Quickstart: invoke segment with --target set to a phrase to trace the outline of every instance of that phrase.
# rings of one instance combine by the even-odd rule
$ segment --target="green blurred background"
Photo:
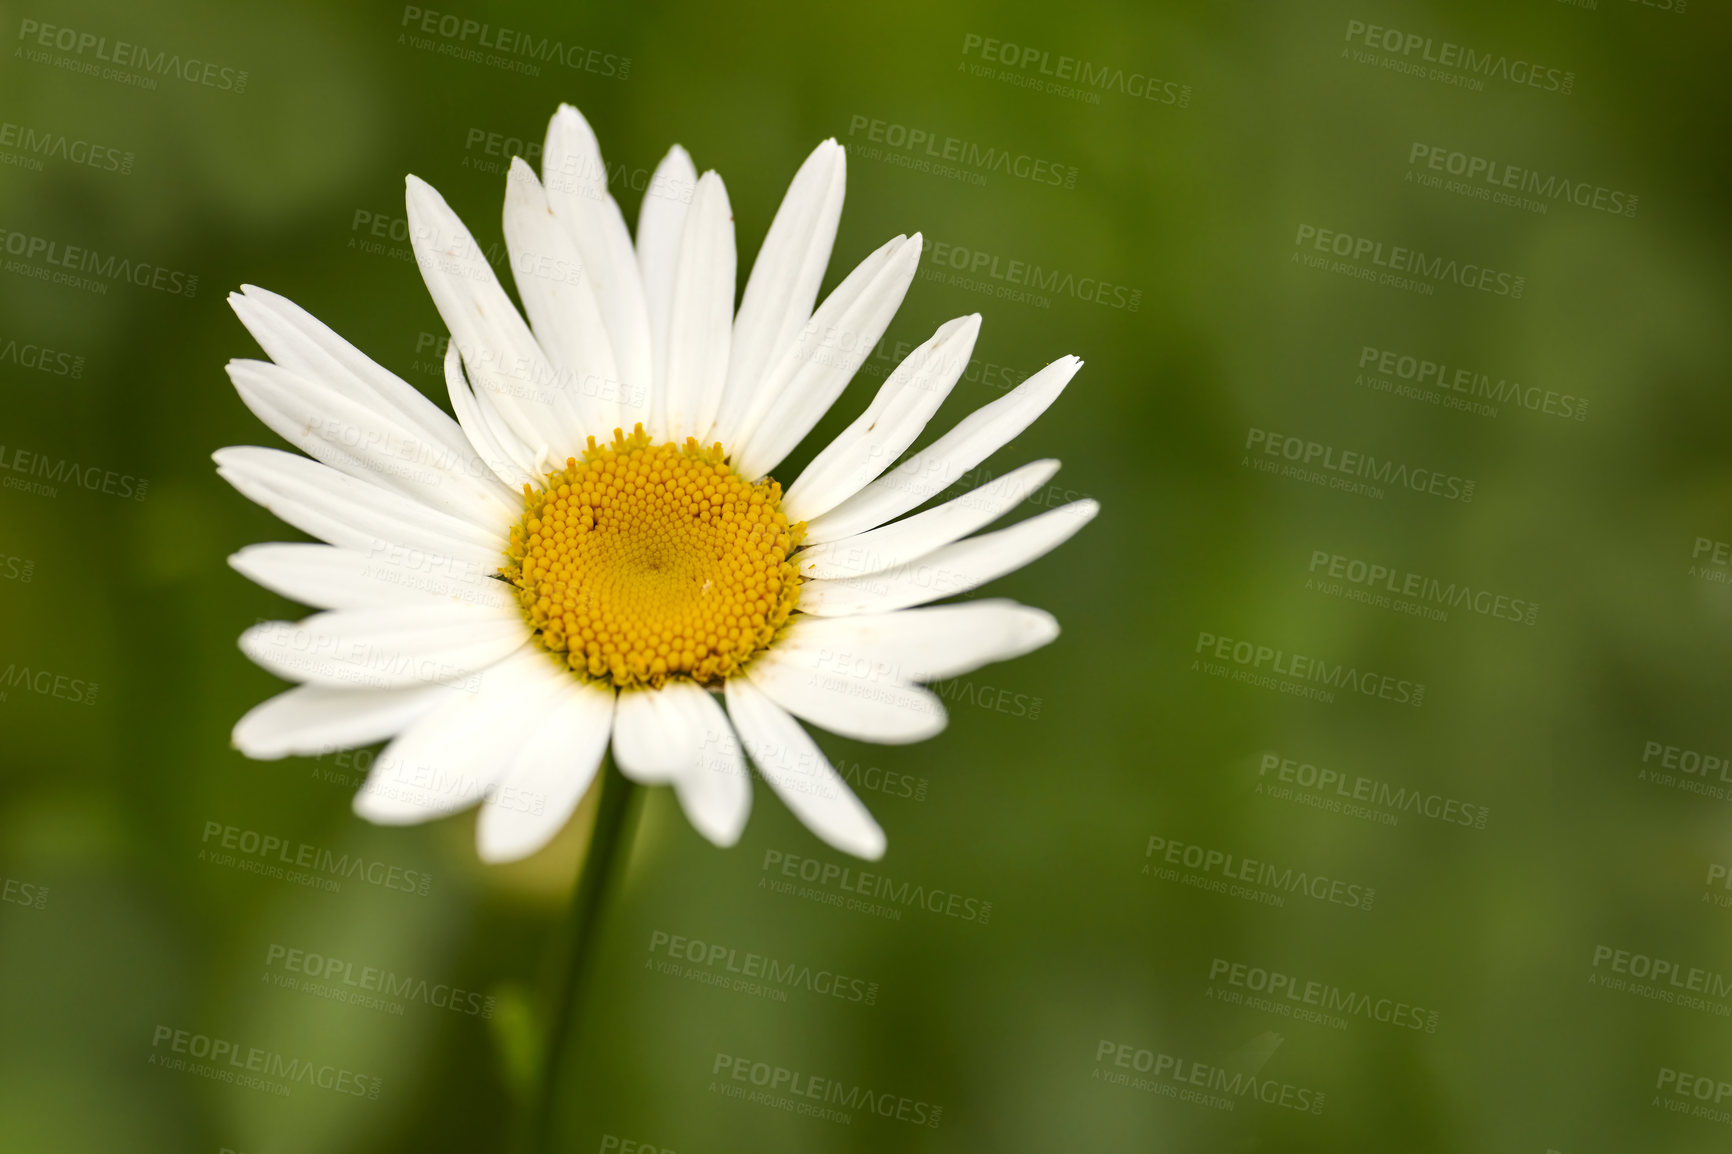
[[[950,728],[924,745],[884,749],[821,736],[890,834],[882,875],[992,906],[973,920],[905,906],[894,919],[772,890],[774,853],[842,864],[760,786],[743,843],[720,852],[693,833],[665,788],[647,793],[627,870],[607,909],[557,1115],[561,1149],[634,1151],[1710,1151],[1732,1145],[1732,810],[1725,670],[1732,643],[1732,401],[1728,397],[1728,16],[1712,2],[1188,4],[565,5],[34,3],[1,7],[0,98],[0,669],[0,1147],[8,1151],[501,1151],[589,811],[538,857],[506,869],[476,862],[471,813],[414,829],[370,828],[348,811],[368,755],[252,763],[228,747],[233,720],[280,686],[235,649],[244,627],[302,611],[230,572],[223,558],[246,542],[297,537],[214,476],[213,448],[275,441],[237,401],[221,366],[258,351],[222,299],[244,282],[284,292],[443,404],[438,322],[401,233],[403,173],[433,181],[486,244],[498,239],[505,163],[568,100],[595,124],[628,220],[671,141],[727,178],[744,270],[795,167],[827,135],[849,146],[849,194],[828,285],[888,236],[922,229],[928,256],[883,348],[798,460],[858,412],[895,352],[956,314],[985,313],[976,366],[934,423],[935,432],[1063,352],[1088,364],[1052,411],[986,467],[1061,457],[1054,499],[1088,493],[1105,512],[1067,547],[984,591],[1048,607],[1065,627],[1052,647],[948,684]],[[1375,496],[1256,469],[1271,433],[1475,482],[1471,503],[1391,485]],[[334,891],[248,871],[215,824],[431,875],[425,895],[346,879]],[[1425,685],[1422,705],[1234,680],[1203,634]],[[1456,604],[1440,619],[1324,585],[1333,556],[1537,605],[1531,624]],[[1520,297],[1417,274],[1418,288],[1310,265],[1321,229],[1368,241],[1360,273],[1400,247],[1522,278]],[[273,1093],[175,1067],[175,1040],[202,1036],[367,1079]],[[885,1094],[891,1116],[810,1117],[729,1093],[755,1062]],[[727,964],[669,962],[673,935],[877,986],[872,998],[713,986]],[[1436,382],[1399,379],[1403,355],[1519,384],[1538,407],[1450,408]],[[288,951],[393,973],[411,992],[383,1008],[321,996]],[[44,281],[70,245],[165,272],[157,285]],[[1223,893],[1216,851],[1325,879],[1318,896],[1264,886]],[[1448,182],[1473,157],[1551,190],[1510,205]],[[575,66],[476,48],[463,19],[559,42]],[[907,132],[958,141],[952,170],[919,164]],[[150,74],[117,41],[182,59],[182,76]],[[900,1099],[943,1108],[937,1127],[894,1118]],[[1588,401],[1581,420],[1545,409],[1544,393]],[[28,488],[39,462],[85,481]]]

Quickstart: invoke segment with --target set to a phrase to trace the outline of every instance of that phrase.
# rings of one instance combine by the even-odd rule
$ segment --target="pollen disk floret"
[[[525,514],[512,531],[501,575],[512,585],[537,643],[585,678],[609,681],[617,687],[660,686],[669,678],[685,678],[708,685],[725,679],[773,641],[797,603],[800,580],[789,558],[804,524],[791,527],[779,507],[781,488],[775,481],[746,482],[727,464],[721,445],[654,443],[639,425],[629,438],[617,429],[612,443],[598,447],[593,436],[582,458],[568,458],[565,469],[548,474],[540,491],[525,484]]]

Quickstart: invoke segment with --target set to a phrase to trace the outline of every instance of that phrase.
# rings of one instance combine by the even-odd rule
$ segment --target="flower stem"
[[[539,1154],[553,1149],[554,1113],[559,1076],[575,1035],[572,1020],[580,991],[594,959],[593,940],[609,883],[629,850],[631,819],[638,807],[633,804],[638,790],[607,758],[599,773],[595,821],[573,891],[567,918],[556,930],[550,953],[557,964],[546,1005],[545,1038],[537,1080],[525,1117],[523,1154]]]

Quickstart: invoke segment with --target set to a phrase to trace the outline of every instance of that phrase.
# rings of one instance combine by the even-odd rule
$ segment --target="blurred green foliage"
[[[646,173],[675,139],[728,180],[744,271],[799,160],[826,135],[850,147],[849,196],[828,284],[890,235],[922,229],[929,258],[886,342],[916,344],[949,316],[983,311],[980,365],[933,422],[935,433],[1063,352],[1088,362],[1061,402],[988,467],[1061,457],[1060,489],[1098,497],[1106,512],[1065,549],[987,588],[1054,611],[1066,632],[1045,651],[962,679],[941,738],[898,749],[820,738],[838,762],[923,783],[863,793],[891,837],[882,875],[992,904],[986,923],[908,907],[896,921],[773,892],[770,852],[837,863],[761,786],[743,844],[720,852],[693,834],[665,789],[652,792],[578,1012],[579,1054],[559,1116],[566,1148],[679,1150],[1713,1151],[1728,1138],[1663,1071],[1732,1082],[1726,999],[1684,1005],[1689,969],[1732,974],[1732,911],[1719,903],[1732,809],[1655,777],[1669,747],[1723,753],[1732,591],[1713,577],[1712,542],[1731,539],[1725,12],[1714,4],[1437,3],[752,6],[469,3],[454,15],[583,48],[583,67],[497,68],[396,5],[67,2],[6,7],[0,121],[126,154],[128,172],[56,156],[0,169],[0,228],[198,277],[191,298],[120,282],[99,293],[43,282],[6,239],[0,339],[80,358],[78,375],[0,355],[0,457],[24,452],[149,482],[143,501],[64,484],[56,496],[0,490],[0,664],[100,686],[92,703],[12,684],[0,699],[0,1133],[5,1150],[298,1153],[501,1149],[522,1081],[549,932],[561,916],[587,814],[536,860],[493,870],[475,862],[470,814],[406,830],[364,826],[347,808],[363,757],[252,763],[228,747],[232,721],[279,686],[233,645],[254,620],[301,614],[224,566],[236,547],[295,535],[218,480],[207,455],[224,444],[276,443],[235,398],[222,364],[257,352],[221,297],[244,282],[286,293],[435,398],[444,390],[429,345],[444,333],[393,225],[407,171],[434,182],[486,243],[498,239],[506,140],[538,141],[557,102],[577,103],[595,126],[630,220]],[[1422,707],[1344,693],[1322,703],[1198,669],[1203,633],[1425,684]],[[1288,892],[1280,907],[1142,873],[1152,835],[1376,890],[1370,910]],[[1377,498],[1262,473],[1248,464],[1260,430],[1475,481],[1471,504],[1395,486]],[[1319,551],[1539,604],[1531,626],[1456,607],[1442,622],[1310,588]],[[426,897],[351,881],[334,893],[222,865],[212,822],[431,874]],[[658,932],[877,983],[875,1005],[796,989],[782,1001],[657,971]],[[1364,384],[1368,346],[1588,400],[1582,421],[1504,403],[1493,417]],[[856,1112],[846,1125],[728,1097],[735,1057],[943,1106],[938,1128]],[[1429,294],[1309,267],[1310,226],[1525,277],[1520,298],[1432,280]],[[494,1019],[410,998],[401,1015],[281,987],[272,949],[306,951],[493,998]],[[381,1079],[378,1098],[301,1083],[286,1098],[160,1065],[180,1030]],[[29,55],[44,24],[248,72],[244,91],[170,78],[152,92]],[[1234,962],[1436,1012],[1436,1032],[1340,1014],[1346,1028],[1222,1001]],[[1640,197],[1633,217],[1549,199],[1543,212],[1425,185],[1431,147]],[[1388,807],[1370,819],[1273,794],[1269,754],[1486,810],[1484,829]],[[1323,1094],[1320,1114],[1239,1098],[1226,1110],[1109,1083],[1141,1049]],[[1494,75],[1480,90],[1402,71],[1448,43],[1574,75],[1568,94]],[[1046,292],[1000,298],[1013,260],[1141,295]],[[1606,986],[1617,950],[1680,963],[1655,998]],[[1158,78],[1157,98],[1049,79],[1083,67]],[[890,126],[958,142],[956,173],[926,169]],[[993,168],[988,149],[1074,171],[1068,186]],[[863,376],[798,460],[855,415],[875,385]],[[1368,47],[1355,24],[1400,30],[1399,51]]]

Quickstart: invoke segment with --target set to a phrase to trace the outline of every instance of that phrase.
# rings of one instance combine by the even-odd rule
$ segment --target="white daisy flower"
[[[887,378],[866,410],[784,489],[771,476],[838,398],[893,316],[914,276],[922,238],[897,236],[869,256],[813,309],[843,207],[845,152],[832,138],[817,147],[793,178],[735,308],[736,261],[731,208],[721,179],[674,146],[658,168],[632,241],[587,121],[563,105],[548,127],[541,180],[518,158],[509,173],[503,233],[525,318],[513,307],[483,250],[435,190],[411,175],[406,201],[416,259],[451,338],[444,366],[455,419],[287,299],[249,285],[229,301],[271,361],[234,360],[227,371],[248,408],[306,456],[264,447],[228,447],[214,454],[220,476],[283,520],[326,543],[251,545],[230,559],[247,578],[323,612],[246,631],[239,647],[259,665],[300,685],[250,710],[234,728],[235,746],[253,758],[311,755],[390,739],[353,802],[358,815],[384,825],[420,822],[480,803],[478,851],[486,861],[516,860],[539,849],[562,827],[591,783],[610,741],[621,773],[640,783],[671,783],[693,826],[719,846],[738,840],[751,805],[747,755],[774,792],[824,842],[864,858],[881,856],[886,836],[797,719],[846,737],[889,744],[927,739],[946,723],[940,699],[920,685],[1031,651],[1058,635],[1049,613],[998,599],[928,607],[1021,567],[1067,539],[1098,511],[1085,500],[976,535],[1048,480],[1058,462],[1036,461],[948,502],[904,518],[1030,425],[1081,367],[1074,356],[1057,360],[897,465],[968,365],[980,317],[949,321]]]

